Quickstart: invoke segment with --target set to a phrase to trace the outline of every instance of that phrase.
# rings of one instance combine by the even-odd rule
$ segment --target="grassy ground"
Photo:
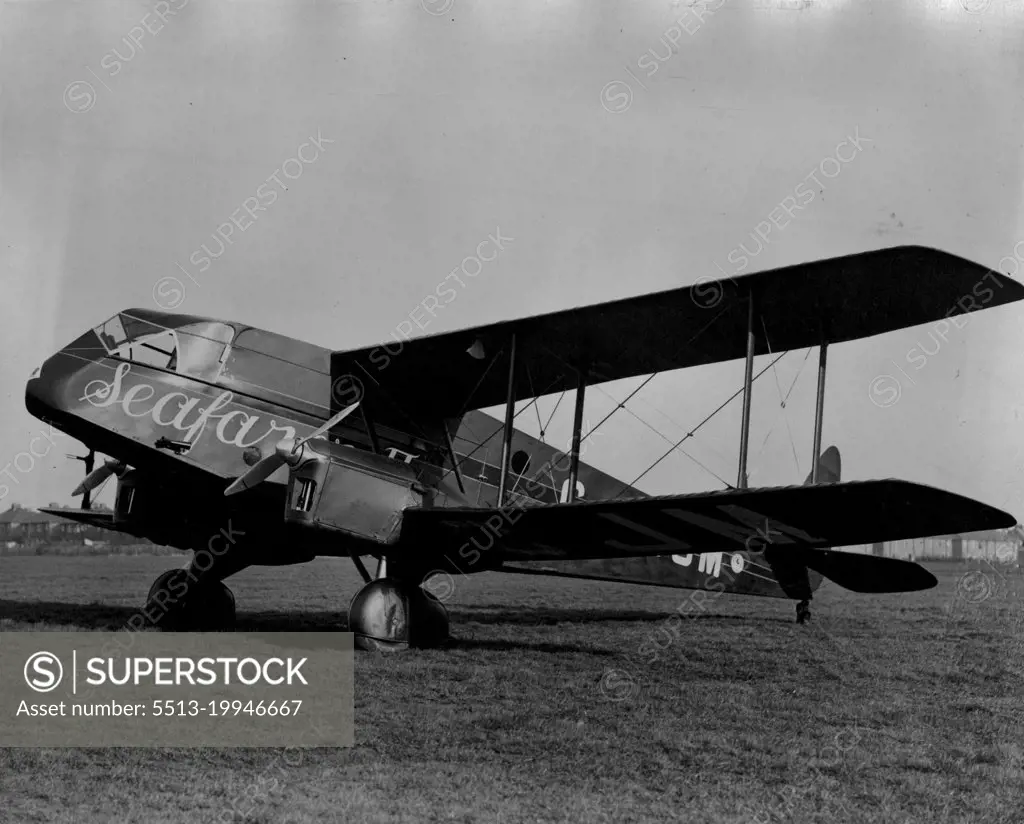
[[[792,602],[721,596],[689,619],[666,621],[691,593],[532,577],[486,575],[457,580],[449,605],[455,642],[450,649],[386,657],[356,653],[356,746],[351,749],[282,750],[0,749],[0,821],[50,822],[363,821],[614,822],[640,821],[749,822],[1018,822],[1024,820],[1024,661],[1020,574],[934,565],[940,587],[910,596],[857,596],[826,584],[815,599],[812,624],[795,626]],[[170,559],[155,557],[104,558],[0,558],[0,630],[119,627]],[[243,628],[271,630],[337,628],[358,583],[347,562],[323,559],[306,566],[248,571],[232,579]]]

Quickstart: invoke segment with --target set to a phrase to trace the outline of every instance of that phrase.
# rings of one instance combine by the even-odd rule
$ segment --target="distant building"
[[[4,512],[0,513],[0,544],[20,544],[44,542],[67,541],[82,543],[87,538],[94,540],[109,540],[118,534],[100,528],[14,504]]]
[[[1024,562],[1024,528],[1019,524],[1007,530],[993,530],[958,534],[954,535],[842,547],[836,547],[841,550],[911,560],[986,561],[992,563],[1020,565]]]

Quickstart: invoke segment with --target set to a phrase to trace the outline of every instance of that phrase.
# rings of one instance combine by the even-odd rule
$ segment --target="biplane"
[[[365,583],[349,605],[349,627],[362,647],[388,649],[442,644],[449,636],[448,611],[424,584],[432,575],[498,572],[557,575],[785,598],[797,601],[797,621],[807,620],[811,596],[824,577],[857,593],[897,593],[934,587],[936,578],[914,562],[834,550],[843,546],[1012,526],[1016,519],[1001,510],[951,492],[900,480],[841,481],[838,450],[821,450],[828,346],[930,322],[950,326],[956,316],[1021,300],[1022,285],[996,271],[936,249],[906,246],[820,260],[667,291],[422,337],[396,335],[386,343],[352,351],[333,351],[242,323],[145,309],[127,309],[87,331],[45,361],[26,384],[27,410],[90,448],[78,520],[195,552],[186,568],[165,572],[154,583],[142,613],[156,626],[179,629],[227,629],[234,621],[234,597],[223,581],[246,566],[293,564],[322,555],[351,557]],[[707,493],[651,496],[581,461],[586,388],[603,382],[730,360],[744,362],[737,482]],[[749,489],[746,472],[755,356],[815,347],[819,352],[811,476],[805,485]],[[575,394],[572,446],[563,452],[515,427],[516,403],[558,392]],[[88,496],[112,476],[117,484],[113,512],[92,511]],[[503,421],[479,411],[504,406]],[[110,457],[96,469],[91,463],[95,452]]]

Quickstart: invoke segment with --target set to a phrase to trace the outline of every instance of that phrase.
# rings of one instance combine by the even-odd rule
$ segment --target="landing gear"
[[[412,648],[426,648],[441,646],[449,638],[449,621],[447,611],[441,602],[412,579],[384,577],[366,584],[358,592],[350,605],[348,622],[350,631],[354,633],[356,646],[361,649],[389,652]]]
[[[796,608],[796,620],[798,624],[804,624],[811,618],[810,605],[810,600],[806,599],[799,602]]]
[[[143,612],[148,624],[166,631],[227,631],[235,626],[235,599],[230,589],[221,580],[205,580],[184,569],[168,570],[158,577],[150,589]]]

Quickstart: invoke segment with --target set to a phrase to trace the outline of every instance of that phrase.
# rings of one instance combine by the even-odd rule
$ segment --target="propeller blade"
[[[71,492],[72,496],[78,496],[95,489],[108,479],[111,474],[121,474],[126,467],[122,462],[115,460],[107,460],[104,464],[87,474],[80,484]]]
[[[307,441],[321,436],[340,422],[359,406],[359,400],[339,412],[312,433],[296,442],[296,449]]]
[[[301,459],[301,447],[306,441],[319,437],[336,425],[358,407],[358,401],[339,412],[308,436],[297,441],[292,441],[287,438],[279,442],[273,452],[263,458],[225,489],[224,496],[230,496],[251,488],[265,480],[284,464],[297,464]]]
[[[287,462],[287,455],[277,450],[263,458],[225,489],[224,495],[229,496],[253,487],[266,479]]]

